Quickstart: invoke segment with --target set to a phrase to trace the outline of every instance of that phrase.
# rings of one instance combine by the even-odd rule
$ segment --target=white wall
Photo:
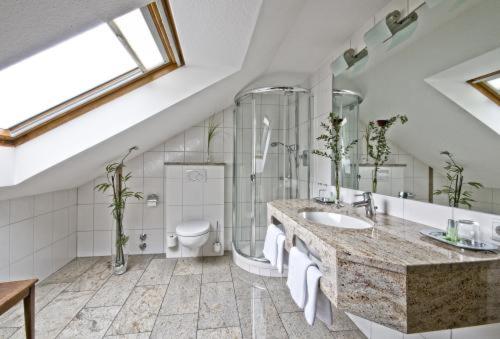
[[[135,191],[143,192],[145,197],[153,193],[159,195],[160,201],[157,207],[145,207],[145,201],[130,199],[125,211],[124,224],[126,232],[130,237],[128,245],[129,254],[140,253],[164,253],[165,231],[166,227],[164,206],[165,198],[165,180],[164,161],[198,162],[206,160],[208,119],[196,124],[190,128],[134,158],[127,162],[125,167],[133,174],[130,183],[130,188]],[[98,183],[102,182],[104,178],[98,178],[78,188],[78,218],[77,229],[78,247],[77,256],[91,256],[110,255],[112,246],[111,239],[113,220],[108,207],[109,198],[93,190]],[[223,111],[214,114],[214,121],[220,124],[220,128],[212,143],[213,161],[226,163],[224,184],[225,188],[224,209],[225,215],[224,220],[225,248],[230,250],[231,238],[232,185],[233,137],[233,112],[231,106]],[[147,234],[147,247],[143,252],[139,248],[140,241],[138,236],[143,233]]]
[[[76,257],[76,220],[77,216],[76,205],[77,198],[76,189],[72,189],[9,200],[0,201],[0,281],[25,279],[33,277],[44,279]]]

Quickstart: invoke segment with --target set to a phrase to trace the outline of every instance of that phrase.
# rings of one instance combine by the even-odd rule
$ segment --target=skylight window
[[[0,117],[0,128],[7,129],[31,117],[125,73],[137,68],[136,64],[106,24],[97,27],[0,71],[0,93],[5,93],[0,102],[0,109],[3,113]]]
[[[0,70],[0,92],[2,96],[0,103],[0,144],[17,144],[16,139],[43,125],[53,124],[54,127],[70,119],[69,114],[77,116],[109,100],[111,94],[122,94],[182,65],[183,61],[168,2],[158,0],[144,7],[134,10],[111,21],[97,26],[6,68]],[[170,45],[170,39],[174,42],[175,46]],[[60,123],[54,123],[58,118]]]
[[[498,71],[484,75],[480,77],[472,79],[467,82],[479,91],[488,98],[494,102],[498,105],[500,105],[500,69]]]
[[[151,69],[163,63],[164,61],[158,47],[140,10],[138,9],[120,17],[114,20],[119,29],[126,38],[131,47],[136,54],[145,69]]]
[[[487,81],[488,85],[494,89],[495,91],[500,92],[500,75],[498,78],[491,80]]]

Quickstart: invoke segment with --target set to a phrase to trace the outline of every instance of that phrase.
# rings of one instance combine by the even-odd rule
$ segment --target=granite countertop
[[[338,308],[405,333],[417,333],[500,322],[500,254],[463,250],[422,235],[418,232],[428,226],[387,215],[376,215],[374,227],[369,229],[346,229],[310,222],[300,217],[299,213],[305,211],[319,211],[332,212],[352,216],[374,224],[364,216],[365,210],[361,208],[326,206],[310,200],[279,200],[268,203],[268,221],[282,223],[286,237],[285,246],[289,250],[298,237],[320,261],[318,265],[323,274],[319,286],[330,301]]]
[[[429,226],[391,216],[378,214],[375,219],[375,227],[370,229],[344,229],[311,222],[300,217],[299,213],[305,211],[323,211],[337,213],[359,218],[372,223],[372,221],[364,216],[365,208],[355,208],[347,206],[340,209],[330,205],[323,205],[311,200],[280,200],[271,202],[269,206],[273,207],[304,228],[328,245],[334,247],[338,256],[347,257],[352,261],[396,272],[404,273],[408,270],[417,270],[422,266],[470,262],[479,263],[500,260],[500,255],[490,252],[483,252],[464,250],[437,241],[420,234],[419,231]]]

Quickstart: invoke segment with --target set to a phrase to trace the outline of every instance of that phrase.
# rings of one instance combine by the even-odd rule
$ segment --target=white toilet
[[[178,237],[180,244],[191,249],[196,249],[201,247],[208,241],[209,237],[210,224],[209,221],[203,220],[194,220],[179,224],[176,228],[176,233]]]

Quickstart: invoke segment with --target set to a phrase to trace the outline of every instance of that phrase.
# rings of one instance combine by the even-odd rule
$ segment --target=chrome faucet
[[[362,196],[364,200],[352,203],[353,208],[354,207],[365,207],[366,217],[370,218],[371,220],[375,216],[375,212],[377,208],[374,204],[372,194],[371,192],[365,192],[363,193],[355,196]]]

